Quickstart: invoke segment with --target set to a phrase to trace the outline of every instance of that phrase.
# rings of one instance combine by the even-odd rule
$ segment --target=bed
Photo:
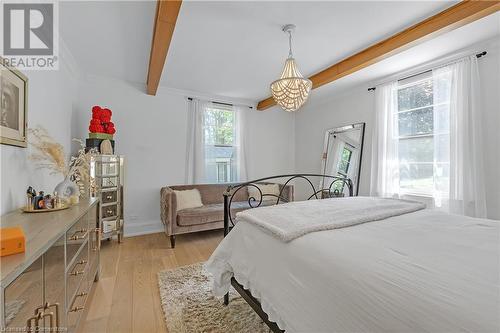
[[[227,235],[204,266],[214,277],[213,293],[224,296],[232,285],[242,295],[273,331],[300,332],[500,332],[500,222],[447,214],[432,210],[422,209],[415,211],[345,227],[307,233],[290,241],[284,242],[258,225],[242,219],[231,228],[233,217],[227,215]],[[235,188],[230,188],[225,195],[226,204],[229,208]],[[326,199],[324,205],[335,205],[338,199]],[[341,180],[348,188],[349,180]],[[313,192],[324,193],[315,189],[311,182]],[[259,180],[242,185],[250,186]],[[292,204],[279,205],[283,209]],[[344,198],[345,203],[355,198]]]

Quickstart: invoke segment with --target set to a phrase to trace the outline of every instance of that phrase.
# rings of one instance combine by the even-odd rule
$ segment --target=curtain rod
[[[233,106],[235,105],[231,103],[227,103],[215,101],[208,101],[215,104],[216,104],[228,106]],[[249,107],[247,108],[253,109],[253,106],[243,105],[244,106]],[[194,99],[191,97],[187,97],[188,100],[191,101]]]
[[[397,81],[401,81],[412,77],[420,75],[424,73],[432,71],[433,70],[426,70],[421,72],[402,78],[397,80]],[[486,55],[487,53],[487,51],[484,51],[477,54],[476,55],[476,56],[478,59]],[[376,87],[371,87],[366,90],[370,91],[375,91],[376,89]]]

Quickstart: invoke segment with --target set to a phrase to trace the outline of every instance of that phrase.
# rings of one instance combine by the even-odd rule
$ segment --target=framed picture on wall
[[[22,147],[27,147],[27,102],[28,78],[16,69],[5,66],[2,58],[0,56],[0,143]]]

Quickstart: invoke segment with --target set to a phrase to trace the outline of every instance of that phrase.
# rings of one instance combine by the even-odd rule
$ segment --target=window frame
[[[397,140],[398,148],[398,159],[400,175],[399,176],[399,193],[403,195],[425,197],[433,197],[433,193],[435,188],[436,177],[434,165],[445,164],[449,165],[450,161],[444,162],[438,162],[434,160],[434,155],[432,161],[415,161],[405,162],[405,165],[433,165],[432,178],[432,187],[424,189],[403,187],[401,185],[401,172],[400,147],[401,141],[409,140],[417,138],[432,138],[433,152],[435,146],[434,139],[440,135],[449,135],[449,132],[442,132],[436,133],[436,129],[434,127],[434,117],[436,113],[436,107],[444,105],[449,105],[450,101],[434,104],[434,85],[432,71],[428,71],[402,80],[400,80],[396,89],[396,109],[393,113],[393,121],[398,122],[398,133],[395,133],[394,139]],[[399,132],[399,114],[426,109],[432,108],[433,124],[432,132],[428,133],[407,135],[401,135]],[[411,87],[419,85],[429,80],[432,84],[432,104],[425,105],[403,110],[399,110],[399,91]],[[412,181],[419,178],[411,178],[410,181]]]
[[[239,168],[238,164],[235,160],[234,152],[237,148],[236,141],[237,132],[236,119],[236,113],[232,106],[212,102],[212,103],[203,110],[204,114],[203,121],[203,135],[204,149],[210,148],[232,148],[234,154],[230,157],[214,157],[215,173],[215,177],[214,181],[218,184],[224,184],[231,183],[238,180],[232,178],[238,176],[238,169],[233,172],[233,168]],[[232,124],[232,144],[207,143],[207,127],[211,127],[216,128],[216,125],[207,124],[205,114],[212,111],[219,112],[229,112],[233,113]],[[226,163],[226,169],[225,174],[226,176],[226,180],[220,182],[219,173],[219,163]],[[205,156],[205,168],[207,168],[207,159]],[[211,180],[206,177],[205,181],[210,182]],[[218,159],[228,160],[222,162]],[[213,141],[217,141],[215,136]]]

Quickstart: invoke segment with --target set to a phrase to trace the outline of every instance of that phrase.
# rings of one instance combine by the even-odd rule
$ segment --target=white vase
[[[57,192],[58,196],[65,198],[68,198],[72,196],[79,196],[79,189],[77,185],[67,177],[55,187],[54,192]]]

